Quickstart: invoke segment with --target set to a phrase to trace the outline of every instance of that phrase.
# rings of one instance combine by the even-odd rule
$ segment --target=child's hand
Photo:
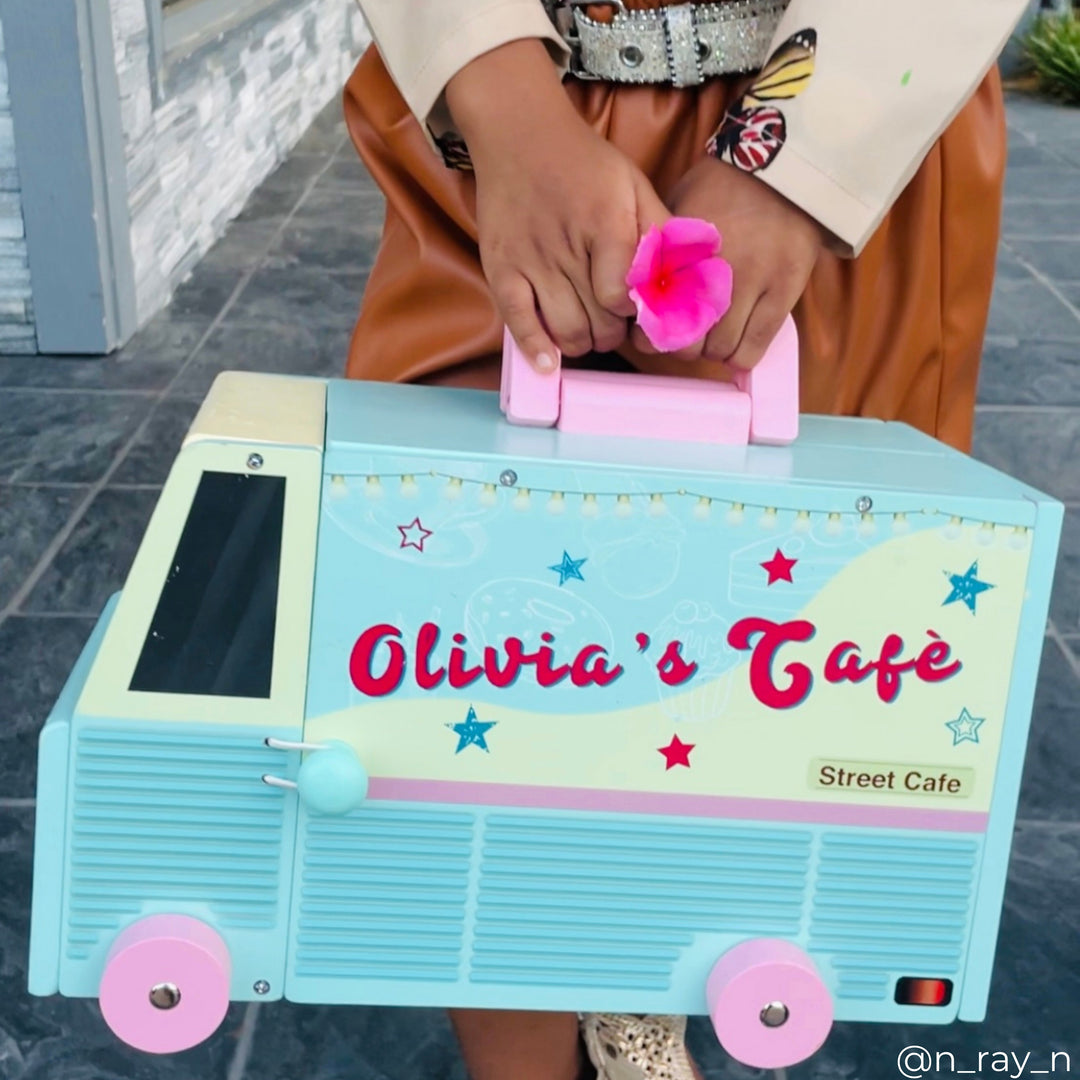
[[[554,367],[554,347],[571,356],[616,349],[627,337],[627,318],[635,313],[624,281],[642,232],[671,216],[643,174],[581,119],[563,91],[547,52],[538,40],[508,44],[471,63],[448,86],[447,101],[469,148],[477,182],[477,219],[481,260],[499,312],[523,351],[541,371]]]
[[[692,168],[673,190],[669,202],[674,215],[706,219],[717,226],[722,238],[721,255],[733,266],[733,291],[731,308],[700,344],[672,355],[680,359],[725,362],[740,368],[749,369],[759,361],[802,294],[828,234],[817,222],[761,181],[731,165],[709,157]],[[637,327],[632,334],[633,347],[643,353],[657,352]]]

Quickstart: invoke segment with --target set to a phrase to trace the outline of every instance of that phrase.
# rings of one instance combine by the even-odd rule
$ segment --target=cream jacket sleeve
[[[816,31],[816,52],[813,71],[803,92],[790,100],[774,102],[784,115],[787,139],[775,158],[758,176],[832,231],[853,253],[858,253],[925,158],[927,152],[987,74],[1028,5],[1028,0],[791,0],[773,42],[773,52],[805,28]]]
[[[443,99],[444,90],[452,76],[477,57],[511,41],[532,38],[544,39],[556,63],[565,69],[570,54],[539,0],[358,0],[371,32],[372,38],[404,100],[424,128],[441,135],[451,124]]]
[[[813,71],[799,95],[770,103],[784,115],[785,141],[771,162],[756,175],[827,227],[850,253],[862,248],[946,126],[972,94],[997,57],[1028,4],[1028,0],[791,0],[773,43],[773,53],[801,31],[813,29],[816,42]],[[441,96],[449,79],[472,59],[506,42],[528,37],[545,39],[556,63],[566,67],[567,51],[539,0],[359,0],[375,42],[401,94],[422,125],[438,134],[450,127]]]

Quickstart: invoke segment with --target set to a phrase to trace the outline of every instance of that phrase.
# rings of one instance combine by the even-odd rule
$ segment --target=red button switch
[[[895,996],[897,1004],[939,1007],[948,1005],[951,1000],[953,984],[950,980],[928,978],[906,977],[898,980]]]

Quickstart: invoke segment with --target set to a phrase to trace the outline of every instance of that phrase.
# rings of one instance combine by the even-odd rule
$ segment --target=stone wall
[[[36,351],[36,340],[31,293],[31,287],[18,174],[16,161],[12,119],[2,32],[0,27],[0,353],[32,353]]]
[[[269,4],[261,14],[245,21],[183,59],[167,63],[155,95],[146,0],[110,0],[128,181],[138,320],[141,325],[167,302],[172,292],[223,231],[261,180],[282,161],[322,107],[339,94],[353,63],[370,38],[358,8],[352,0],[296,0]]]

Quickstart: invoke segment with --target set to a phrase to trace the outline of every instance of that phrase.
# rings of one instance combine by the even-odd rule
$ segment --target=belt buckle
[[[569,73],[579,80],[586,81],[602,81],[601,77],[592,73],[581,63],[581,45],[574,16],[574,9],[589,6],[605,6],[615,8],[616,17],[622,16],[629,17],[629,12],[623,0],[555,0],[553,18],[556,28],[567,44],[570,50],[570,58]]]

